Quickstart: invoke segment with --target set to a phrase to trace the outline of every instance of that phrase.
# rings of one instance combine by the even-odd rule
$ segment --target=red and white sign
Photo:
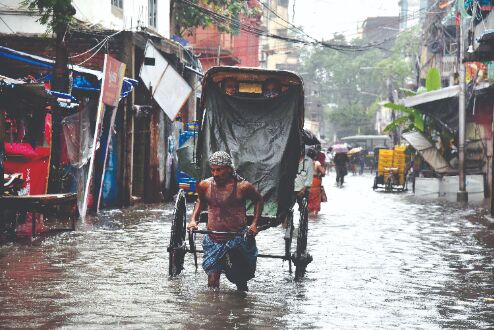
[[[124,78],[125,71],[126,65],[123,63],[118,61],[110,56],[107,56],[106,61],[104,84],[102,89],[103,97],[103,103],[109,106],[118,106],[121,91]]]

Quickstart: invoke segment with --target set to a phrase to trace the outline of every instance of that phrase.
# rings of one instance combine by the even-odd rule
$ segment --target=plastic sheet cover
[[[262,97],[228,96],[215,85],[211,84],[205,94],[205,111],[199,145],[200,166],[202,178],[210,177],[210,172],[208,162],[209,155],[216,151],[225,151],[231,154],[238,174],[253,184],[263,196],[265,203],[263,217],[276,217],[279,212],[286,211],[290,206],[293,193],[293,186],[298,167],[298,162],[300,154],[302,124],[300,120],[301,98],[298,90],[293,87],[288,91],[277,97],[269,99]],[[252,213],[252,205],[248,205],[248,213]]]
[[[90,125],[88,109],[84,108],[82,111],[66,117],[62,121],[62,126],[67,148],[68,155],[71,165],[79,168],[87,163],[92,154],[92,148],[91,143],[93,138]]]

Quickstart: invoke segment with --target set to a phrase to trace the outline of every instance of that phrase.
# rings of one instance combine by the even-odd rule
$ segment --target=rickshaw
[[[376,175],[374,179],[373,190],[379,189],[379,188],[383,189],[387,192],[397,191],[402,192],[407,190],[407,175],[406,162],[405,147],[401,146],[397,146],[393,149],[379,148],[375,148],[375,154],[377,165]]]
[[[303,138],[304,110],[303,80],[295,72],[235,67],[212,67],[205,75],[203,80],[201,101],[197,118],[201,124],[195,149],[194,161],[198,181],[211,176],[207,158],[216,151],[226,151],[232,156],[237,173],[255,186],[264,198],[264,210],[257,224],[259,232],[283,224],[287,225],[284,234],[285,249],[279,255],[259,254],[259,258],[276,258],[288,262],[290,274],[294,264],[296,280],[302,278],[312,258],[307,251],[308,219],[307,195],[299,201],[299,216],[297,229],[295,228],[293,207],[295,203],[293,195],[294,182],[298,169],[299,160],[304,151]],[[207,223],[207,212],[202,212],[200,218],[200,230],[187,231],[186,200],[184,191],[180,190],[177,196],[175,206],[168,249],[169,257],[169,275],[173,277],[181,273],[184,268],[184,260],[187,253],[192,253],[196,269],[198,268],[197,255],[203,252],[196,248],[196,234],[237,234],[202,230],[202,223]],[[282,91],[280,95],[270,98],[263,96],[261,86],[268,79],[276,79],[281,83]],[[237,95],[227,95],[221,88],[221,83],[227,78],[235,78],[239,84],[239,91]],[[248,225],[252,221],[253,211],[252,205],[247,204],[247,217]],[[296,242],[292,248],[294,238]]]

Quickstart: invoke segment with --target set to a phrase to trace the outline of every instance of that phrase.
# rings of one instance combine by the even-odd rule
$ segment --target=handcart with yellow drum
[[[377,168],[376,175],[374,179],[373,190],[382,189],[387,192],[391,192],[395,191],[402,192],[407,190],[407,168],[405,146],[397,146],[393,149],[376,149],[377,161]]]

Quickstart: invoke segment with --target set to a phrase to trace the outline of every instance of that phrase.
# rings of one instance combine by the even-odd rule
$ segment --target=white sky
[[[290,21],[292,21],[292,10],[294,2],[295,4],[295,17],[294,24],[297,26],[303,26],[305,32],[310,35],[318,39],[330,39],[335,32],[344,33],[349,40],[357,36],[358,30],[362,23],[367,17],[384,16],[399,16],[399,10],[398,0],[348,0],[344,1],[338,0],[290,0]],[[408,0],[409,4],[408,14],[418,14],[419,4],[420,0]]]

